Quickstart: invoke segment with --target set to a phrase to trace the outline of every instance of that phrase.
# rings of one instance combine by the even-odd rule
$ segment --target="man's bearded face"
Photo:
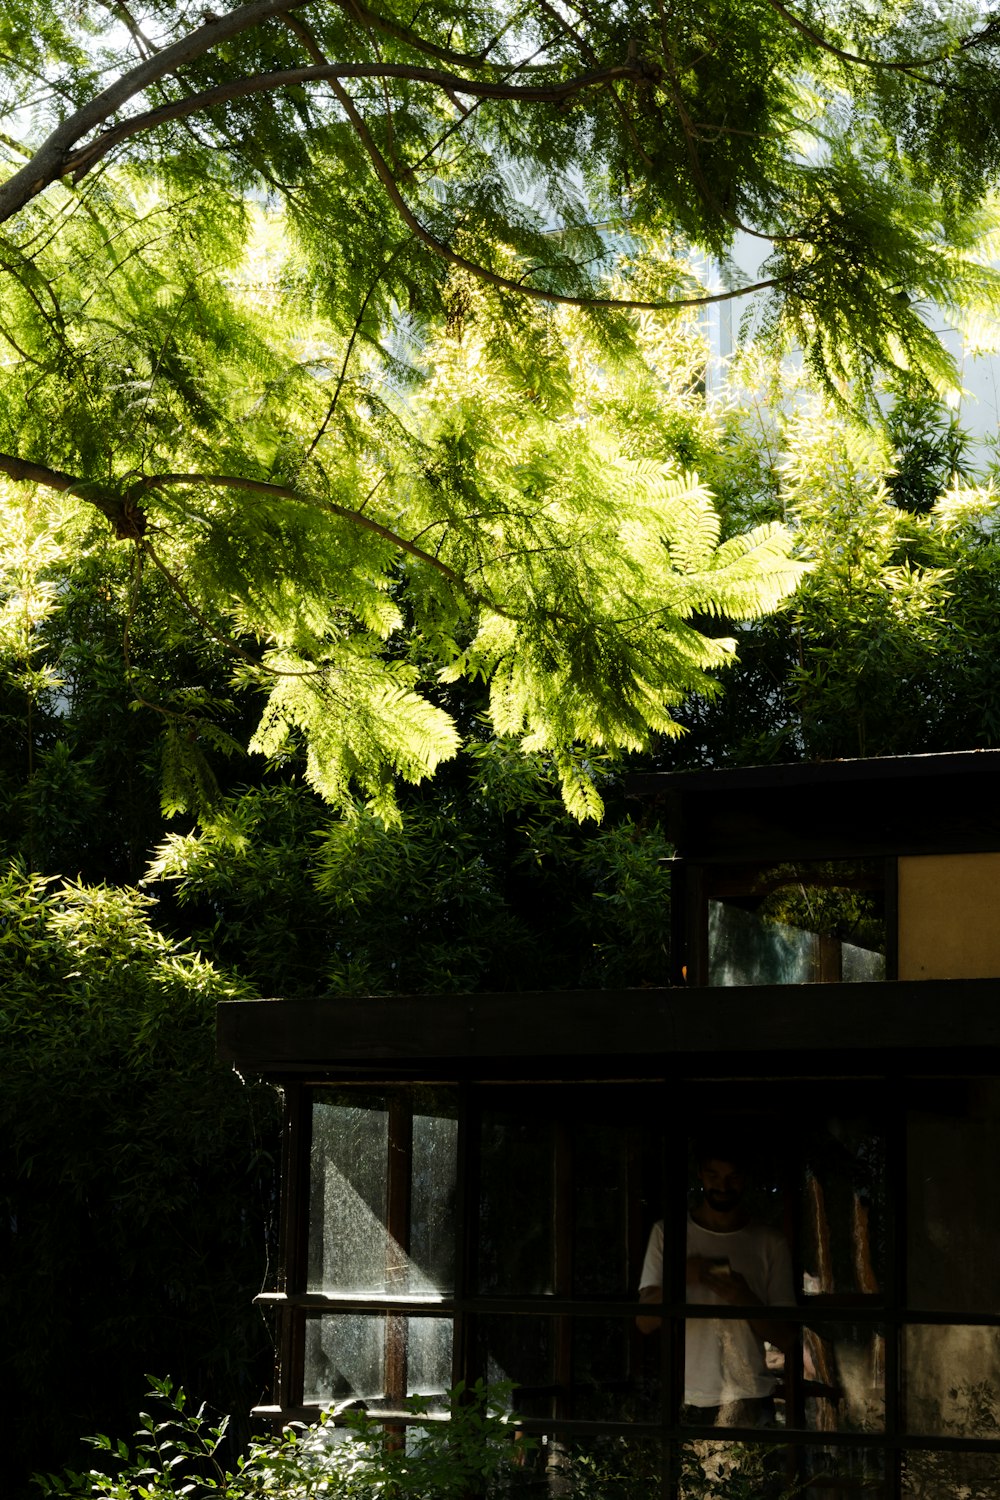
[[[746,1184],[744,1175],[734,1163],[716,1159],[710,1159],[701,1165],[699,1172],[705,1202],[715,1211],[721,1213],[731,1212],[740,1206],[744,1196]]]

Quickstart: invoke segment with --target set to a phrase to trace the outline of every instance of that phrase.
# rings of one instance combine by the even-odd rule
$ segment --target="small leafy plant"
[[[323,1416],[315,1425],[291,1427],[252,1442],[246,1453],[230,1463],[226,1458],[228,1418],[214,1423],[203,1404],[193,1411],[182,1388],[150,1376],[151,1392],[163,1414],[142,1412],[134,1446],[100,1435],[87,1440],[109,1459],[108,1468],[35,1477],[46,1500],[237,1500],[306,1500],[317,1495],[343,1500],[459,1500],[487,1493],[505,1468],[517,1465],[527,1445],[521,1438],[515,1447],[512,1420],[505,1411],[511,1388],[460,1383],[447,1393],[447,1412],[430,1416],[425,1400],[412,1396],[406,1404],[411,1419],[401,1428],[386,1427],[362,1410]]]

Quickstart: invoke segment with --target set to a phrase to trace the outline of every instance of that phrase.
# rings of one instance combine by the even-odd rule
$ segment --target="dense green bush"
[[[4,1086],[0,1094],[0,1255],[6,1272],[0,1285],[0,1379],[8,1433],[7,1480],[20,1485],[32,1467],[73,1461],[81,1433],[113,1421],[123,1425],[133,1411],[150,1361],[168,1363],[196,1388],[235,1411],[247,1412],[268,1376],[269,1342],[252,1305],[263,1271],[265,1231],[273,1188],[274,1094],[221,1068],[214,1056],[214,1003],[237,992],[233,983],[189,948],[166,939],[151,926],[149,899],[129,888],[92,887],[49,880],[12,866],[0,879],[0,1052],[4,1059]]]

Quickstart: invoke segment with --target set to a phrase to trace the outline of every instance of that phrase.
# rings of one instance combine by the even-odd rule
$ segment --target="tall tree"
[[[594,232],[595,217],[640,240],[674,233],[723,257],[737,229],[759,237],[772,256],[763,280],[824,370],[846,371],[851,344],[861,343],[860,370],[875,359],[938,358],[910,297],[949,298],[970,242],[963,212],[980,200],[1000,164],[995,71],[998,27],[990,13],[970,5],[788,6],[781,0],[672,6],[454,0],[414,8],[384,0],[250,0],[218,14],[163,0],[39,6],[22,0],[7,8],[5,54],[11,100],[20,110],[9,151],[27,157],[0,187],[0,218],[15,217],[58,181],[85,186],[110,162],[140,162],[186,193],[201,176],[239,194],[252,184],[291,204],[327,276],[386,307],[400,288],[440,303],[450,269],[464,271],[517,300],[673,308],[685,289],[670,262],[640,252],[617,294],[605,282],[612,253]],[[532,204],[525,183],[541,193],[550,223]]]
[[[272,756],[304,740],[312,782],[336,803],[356,789],[388,813],[393,777],[420,778],[455,749],[456,730],[429,688],[440,673],[488,678],[494,727],[555,755],[574,812],[595,811],[598,801],[573,756],[577,744],[635,746],[672,727],[671,709],[727,652],[691,622],[698,612],[753,616],[772,607],[795,580],[776,528],[717,545],[706,494],[675,463],[657,471],[631,455],[628,427],[595,420],[600,398],[580,378],[649,363],[648,323],[748,290],[728,254],[735,233],[748,231],[764,248],[762,324],[797,340],[829,388],[869,394],[877,367],[894,364],[940,386],[950,363],[922,314],[928,299],[974,317],[997,309],[987,197],[997,156],[992,112],[979,110],[992,84],[994,24],[963,11],[833,8],[825,20],[774,1],[681,8],[436,3],[418,10],[326,0],[252,0],[217,15],[167,2],[5,7],[0,64],[9,116],[3,148],[0,334],[10,352],[0,368],[0,472],[92,506],[131,552],[138,597],[153,571],[267,697],[255,744]],[[677,245],[707,249],[722,265],[722,289],[710,290]],[[974,147],[955,102],[978,105]]]
[[[689,623],[696,612],[754,617],[779,602],[799,577],[781,526],[769,524],[722,543],[709,492],[678,465],[632,459],[622,448],[622,431],[602,417],[596,350],[574,313],[523,317],[517,350],[493,347],[493,310],[467,292],[448,329],[415,337],[412,359],[370,360],[349,372],[332,330],[309,294],[281,285],[304,265],[269,245],[281,226],[257,215],[258,258],[247,261],[237,235],[231,286],[202,275],[197,229],[222,256],[230,226],[204,225],[201,200],[159,225],[156,206],[107,251],[84,214],[45,253],[60,258],[77,229],[82,239],[55,296],[73,291],[74,311],[55,336],[32,302],[18,328],[26,350],[7,371],[11,399],[0,417],[7,441],[45,450],[46,464],[7,459],[8,471],[109,517],[130,549],[136,606],[155,577],[218,644],[238,678],[267,692],[253,747],[274,758],[304,740],[309,780],[334,805],[358,791],[388,814],[394,775],[417,781],[457,748],[457,727],[433,694],[437,680],[480,677],[490,682],[489,710],[496,730],[555,756],[570,808],[580,816],[600,808],[591,780],[578,772],[575,745],[639,747],[652,731],[671,732],[671,707],[731,656],[729,645]],[[116,258],[108,285],[88,293],[78,276],[85,252]],[[124,250],[132,232],[154,237]]]

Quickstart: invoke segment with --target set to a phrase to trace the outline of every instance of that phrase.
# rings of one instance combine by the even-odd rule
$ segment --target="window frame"
[[[763,1084],[748,1068],[736,1079],[708,1068],[688,1067],[669,1076],[621,1081],[593,1079],[525,1080],[439,1078],[420,1082],[456,1088],[458,1116],[456,1181],[454,1294],[428,1305],[411,1296],[333,1297],[307,1291],[311,1100],[315,1090],[331,1087],[404,1098],[417,1080],[324,1076],[285,1080],[285,1190],[282,1201],[281,1285],[256,1300],[278,1314],[275,1405],[257,1408],[257,1414],[283,1420],[314,1420],[323,1408],[302,1402],[306,1318],[319,1314],[371,1312],[393,1317],[450,1316],[454,1321],[452,1382],[482,1375],[475,1358],[477,1321],[490,1315],[541,1316],[553,1320],[554,1343],[552,1415],[520,1419],[517,1430],[561,1442],[605,1436],[659,1441],[663,1457],[661,1495],[666,1500],[676,1494],[674,1476],[679,1448],[707,1433],[680,1421],[684,1326],[691,1317],[746,1317],[746,1309],[699,1309],[683,1300],[683,1215],[676,1215],[677,1233],[666,1235],[664,1285],[673,1289],[658,1309],[665,1330],[660,1342],[661,1421],[651,1422],[577,1420],[560,1408],[558,1390],[570,1380],[573,1320],[592,1317],[632,1319],[650,1307],[634,1298],[575,1297],[559,1271],[553,1292],[534,1296],[485,1295],[477,1290],[475,1237],[479,1200],[477,1127],[486,1100],[523,1100],[525,1091],[570,1099],[565,1090],[594,1090],[608,1104],[622,1087],[643,1089],[651,1110],[660,1101],[666,1131],[682,1128],[690,1096],[700,1088],[735,1088],[746,1095]],[[831,1432],[788,1426],[774,1429],[712,1428],[711,1439],[739,1441],[785,1450],[788,1460],[810,1448],[849,1448],[880,1452],[884,1457],[883,1500],[899,1500],[905,1455],[915,1451],[1000,1454],[1000,1439],[906,1432],[903,1347],[906,1329],[917,1324],[1000,1328],[1000,1312],[923,1309],[906,1305],[907,1241],[906,1113],[892,1105],[908,1078],[996,1077],[987,1067],[938,1073],[903,1065],[854,1072],[852,1084],[883,1100],[886,1129],[886,1259],[884,1292],[826,1301],[813,1297],[790,1308],[772,1308],[771,1316],[817,1329],[847,1322],[877,1324],[885,1334],[885,1405],[882,1431]],[[772,1082],[788,1099],[809,1085],[831,1092],[847,1084],[845,1076],[814,1067],[806,1074],[801,1067],[781,1070]],[[663,1151],[662,1202],[684,1201],[688,1190],[687,1150]],[[567,1232],[570,1193],[558,1159],[567,1146],[554,1136],[556,1262],[560,1259],[559,1237]],[[395,1427],[416,1420],[401,1407],[372,1414]],[[788,1373],[788,1411],[803,1411],[793,1364]]]

